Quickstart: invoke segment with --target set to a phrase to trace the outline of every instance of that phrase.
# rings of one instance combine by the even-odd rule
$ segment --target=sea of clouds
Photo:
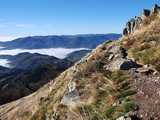
[[[0,66],[1,66],[5,67],[10,68],[10,64],[9,66],[10,61],[6,59],[0,59]]]
[[[61,59],[65,58],[68,54],[73,52],[76,51],[82,50],[86,50],[86,48],[77,48],[73,49],[63,48],[55,48],[39,49],[19,49],[5,50],[0,48],[0,55],[16,55],[20,53],[26,52],[33,53],[37,53],[45,55],[54,56]],[[11,62],[6,59],[0,59],[0,66],[9,67],[9,63]]]

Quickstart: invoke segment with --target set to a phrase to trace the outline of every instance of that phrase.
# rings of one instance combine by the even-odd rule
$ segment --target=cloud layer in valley
[[[0,35],[0,41],[10,41],[16,39],[18,37],[4,35]]]
[[[56,56],[54,57],[61,58],[62,59],[66,57],[66,55],[72,52],[80,50],[84,50],[86,48],[79,48],[73,49],[59,48],[49,48],[47,49],[34,49],[30,50],[26,49],[20,49],[6,50],[0,50],[0,55],[16,55],[20,53],[27,52],[32,53],[36,53],[52,56]]]
[[[0,66],[1,66],[5,67],[10,68],[10,67],[9,63],[11,62],[6,59],[0,59]]]

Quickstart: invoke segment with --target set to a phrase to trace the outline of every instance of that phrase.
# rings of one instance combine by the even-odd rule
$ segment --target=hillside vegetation
[[[145,13],[141,16],[142,21],[138,24],[136,23],[138,27],[134,28],[134,30],[129,26],[125,29],[123,37],[118,41],[112,42],[106,42],[100,45],[88,55],[83,58],[72,67],[68,69],[57,77],[54,81],[50,82],[33,94],[27,97],[18,100],[0,107],[0,118],[3,120],[128,120],[160,120],[160,73],[159,75],[160,67],[160,54],[159,50],[160,46],[160,31],[160,17],[159,8],[156,4],[155,6],[149,15]]]

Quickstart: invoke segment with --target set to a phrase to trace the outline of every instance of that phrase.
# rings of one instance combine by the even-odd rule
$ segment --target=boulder
[[[133,32],[136,24],[135,21],[135,19],[133,17],[131,20],[127,22],[126,26],[127,30],[128,35],[129,34]]]
[[[104,69],[107,70],[111,71],[122,70],[129,70],[133,68],[137,68],[141,66],[139,65],[135,62],[134,61],[121,58],[117,58],[119,59],[114,60],[110,63],[104,66]]]
[[[128,113],[127,114],[116,119],[117,120],[141,120],[141,119],[138,114],[137,111],[133,112],[132,111]]]
[[[143,22],[142,18],[140,17],[135,16],[136,24],[135,29],[139,28],[140,26]]]
[[[136,72],[138,72],[142,74],[150,75],[151,74],[155,75],[159,73],[158,72],[154,67],[155,66],[149,65],[145,65],[142,67],[137,69]]]
[[[108,60],[112,60],[114,58],[114,54],[110,54],[108,58]]]
[[[155,14],[160,13],[160,6],[159,6],[156,4],[155,4],[152,10],[152,13]]]
[[[74,105],[74,104],[78,99],[79,101],[79,93],[77,89],[76,88],[76,83],[74,82],[70,82],[68,85],[68,92],[66,93],[65,94],[62,99],[61,103],[65,105]]]
[[[109,62],[105,65],[102,67],[106,70],[112,71],[121,70],[129,70],[133,68],[137,68],[141,67],[141,66],[137,64],[137,63],[132,60],[127,58],[128,54],[126,49],[122,47],[114,45],[110,47],[109,46],[108,52],[110,53],[108,57]]]
[[[120,49],[122,57],[125,58],[126,58],[128,54],[126,49],[122,47]]]
[[[151,15],[151,11],[148,9],[144,9],[143,11],[143,15],[146,17],[150,16]]]
[[[120,51],[120,47],[121,46],[113,45],[109,47],[108,52],[111,53],[115,54],[119,52]]]
[[[129,117],[123,116],[117,119],[115,120],[133,120]]]
[[[135,62],[131,60],[125,60],[120,66],[120,70],[128,70],[133,68],[137,68],[142,67]]]
[[[142,18],[140,17],[136,17],[134,18],[133,18],[127,22],[127,23],[123,31],[123,35],[125,36],[130,34],[134,32],[140,25],[142,22]]]
[[[127,28],[124,28],[123,31],[123,35],[126,36],[128,35],[128,31]]]

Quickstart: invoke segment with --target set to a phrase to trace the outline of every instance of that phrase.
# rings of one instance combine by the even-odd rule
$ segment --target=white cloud
[[[50,48],[46,49],[34,49],[30,50],[26,49],[20,49],[6,50],[0,50],[0,55],[16,55],[20,53],[27,52],[32,53],[36,53],[52,56],[54,56],[58,58],[65,58],[67,55],[68,54],[75,51],[87,49],[85,48],[79,48],[73,49],[59,48]]]
[[[0,36],[0,41],[10,41],[16,39],[18,37],[13,36],[1,35]]]
[[[32,28],[37,26],[34,24],[24,23],[21,23],[13,25],[18,28]]]
[[[6,59],[0,59],[0,66],[1,66],[5,67],[10,68],[10,61],[9,61]]]

